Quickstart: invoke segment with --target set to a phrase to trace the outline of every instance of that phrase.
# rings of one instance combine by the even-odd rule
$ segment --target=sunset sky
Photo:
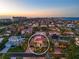
[[[67,17],[77,16],[78,18],[79,14],[79,0],[0,0],[0,16],[69,16]]]

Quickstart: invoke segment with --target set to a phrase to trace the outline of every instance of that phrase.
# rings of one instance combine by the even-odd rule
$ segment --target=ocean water
[[[79,17],[64,17],[64,20],[79,20]]]

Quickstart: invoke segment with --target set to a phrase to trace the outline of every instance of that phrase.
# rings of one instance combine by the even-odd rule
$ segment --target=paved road
[[[9,59],[16,59],[16,57],[12,57]]]
[[[47,59],[44,57],[25,57],[22,59]],[[26,53],[31,53],[29,49],[29,47],[26,51]]]

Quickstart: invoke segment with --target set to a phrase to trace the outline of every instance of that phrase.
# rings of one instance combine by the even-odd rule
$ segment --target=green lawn
[[[3,59],[10,59],[10,54],[4,54],[3,57]]]
[[[3,54],[1,52],[0,55],[0,59],[1,59]]]
[[[18,47],[10,48],[8,52],[24,52],[24,49],[20,46],[16,46]]]
[[[67,59],[79,59],[79,46],[77,46],[74,44],[74,40],[71,40],[70,42],[70,46],[69,47],[65,49],[64,53],[66,53],[66,55]]]

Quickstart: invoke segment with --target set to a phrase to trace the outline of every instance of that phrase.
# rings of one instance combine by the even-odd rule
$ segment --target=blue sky
[[[20,15],[25,16],[79,16],[79,0],[0,0],[0,15],[15,15],[16,16],[17,15],[22,16]]]

